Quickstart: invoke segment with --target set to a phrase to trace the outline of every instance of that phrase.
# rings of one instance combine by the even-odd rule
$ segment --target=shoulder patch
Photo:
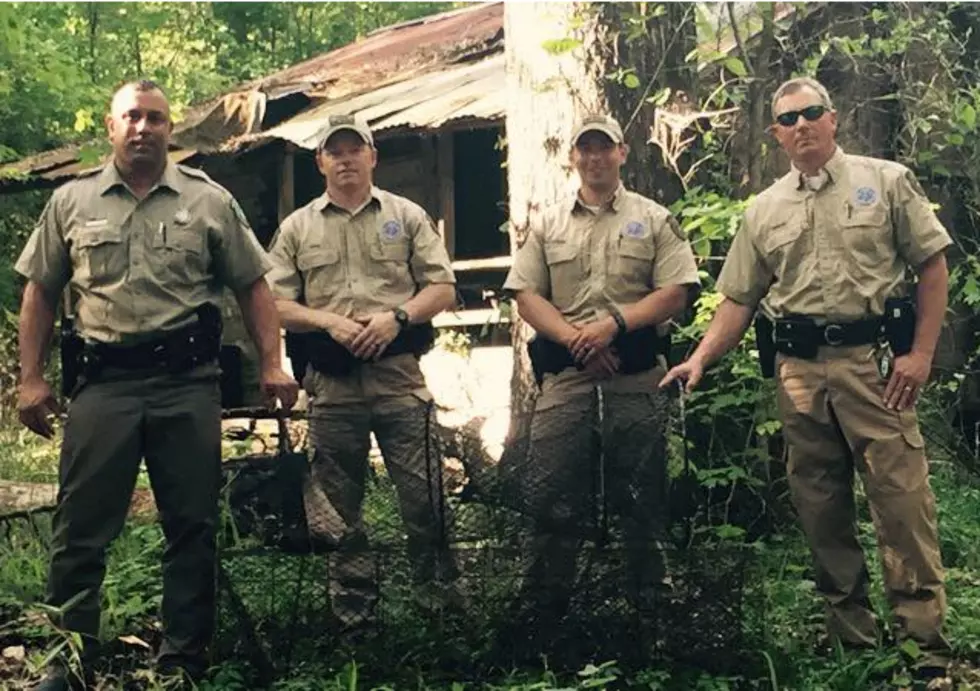
[[[246,228],[250,229],[251,226],[241,206],[234,197],[230,197],[230,204],[235,215],[239,222]]]

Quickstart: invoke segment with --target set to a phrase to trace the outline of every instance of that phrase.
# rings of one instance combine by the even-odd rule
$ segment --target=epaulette
[[[76,174],[76,178],[78,179],[90,177],[102,173],[106,166],[104,165],[100,165],[93,168],[90,168],[83,170]]]
[[[176,164],[177,170],[189,176],[210,182],[214,182],[203,170],[180,164]]]

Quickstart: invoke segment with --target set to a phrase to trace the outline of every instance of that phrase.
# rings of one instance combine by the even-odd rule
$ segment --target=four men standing
[[[221,285],[233,289],[261,355],[262,389],[289,408],[297,390],[279,367],[279,321],[301,337],[309,367],[299,374],[309,394],[312,479],[339,517],[330,579],[337,624],[345,629],[372,618],[377,596],[362,517],[370,433],[375,434],[395,486],[418,582],[451,582],[457,571],[444,547],[445,513],[428,443],[431,402],[417,359],[432,343],[431,319],[455,304],[454,277],[443,241],[420,206],[371,184],[377,155],[371,130],[356,116],[332,116],[316,153],[327,191],[284,221],[266,258],[232,197],[200,172],[167,163],[166,148],[171,126],[166,98],[155,84],[139,81],[116,92],[107,124],[114,148],[114,162],[55,191],[16,267],[28,280],[21,313],[21,420],[39,435],[53,434],[46,416],[58,407],[41,373],[59,296],[70,289],[80,338],[82,375],[72,394],[63,446],[49,601],[67,607],[64,625],[95,641],[105,548],[122,527],[141,458],[145,457],[166,537],[162,665],[199,676],[212,626],[220,432],[214,318],[207,305],[218,303]],[[913,404],[929,373],[946,305],[947,270],[942,251],[951,243],[911,173],[899,164],[844,154],[835,143],[836,116],[825,88],[811,79],[783,84],[773,98],[774,131],[794,168],[751,203],[718,282],[723,302],[704,340],[688,361],[662,376],[659,329],[684,309],[699,281],[691,247],[667,209],[624,188],[618,175],[628,153],[619,124],[604,115],[585,118],[572,136],[570,158],[582,183],[576,195],[549,208],[518,252],[506,283],[523,318],[538,331],[530,350],[542,390],[535,407],[523,494],[535,524],[533,564],[526,575],[525,598],[546,589],[552,617],[561,617],[594,477],[582,451],[592,446],[583,419],[596,405],[604,407],[607,509],[621,518],[636,584],[629,594],[638,604],[666,575],[659,548],[665,493],[665,387],[680,377],[694,388],[708,366],[737,344],[758,308],[760,336],[772,332],[793,500],[811,545],[830,634],[847,644],[875,645],[878,634],[868,598],[868,570],[855,536],[854,469],[864,478],[881,545],[887,591],[902,633],[938,654],[947,649],[941,633],[945,604],[933,495]],[[53,669],[43,689],[74,688],[63,666]],[[905,279],[906,266],[919,274],[914,288]]]

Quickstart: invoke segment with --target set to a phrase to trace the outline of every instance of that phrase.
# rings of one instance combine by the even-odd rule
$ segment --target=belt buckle
[[[830,346],[840,346],[844,344],[843,335],[844,329],[841,324],[832,324],[825,325],[823,332],[823,335],[825,343]],[[835,337],[831,335],[835,332],[839,333],[841,335]]]

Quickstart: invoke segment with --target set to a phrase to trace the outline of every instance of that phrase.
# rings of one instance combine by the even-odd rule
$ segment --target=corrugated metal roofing
[[[504,56],[499,54],[473,64],[445,69],[347,98],[329,101],[308,110],[267,131],[240,138],[237,144],[262,143],[275,139],[283,139],[307,149],[316,149],[319,134],[331,114],[359,114],[367,120],[378,135],[389,129],[436,129],[450,122],[466,120],[488,122],[502,120],[505,110],[505,79]]]

